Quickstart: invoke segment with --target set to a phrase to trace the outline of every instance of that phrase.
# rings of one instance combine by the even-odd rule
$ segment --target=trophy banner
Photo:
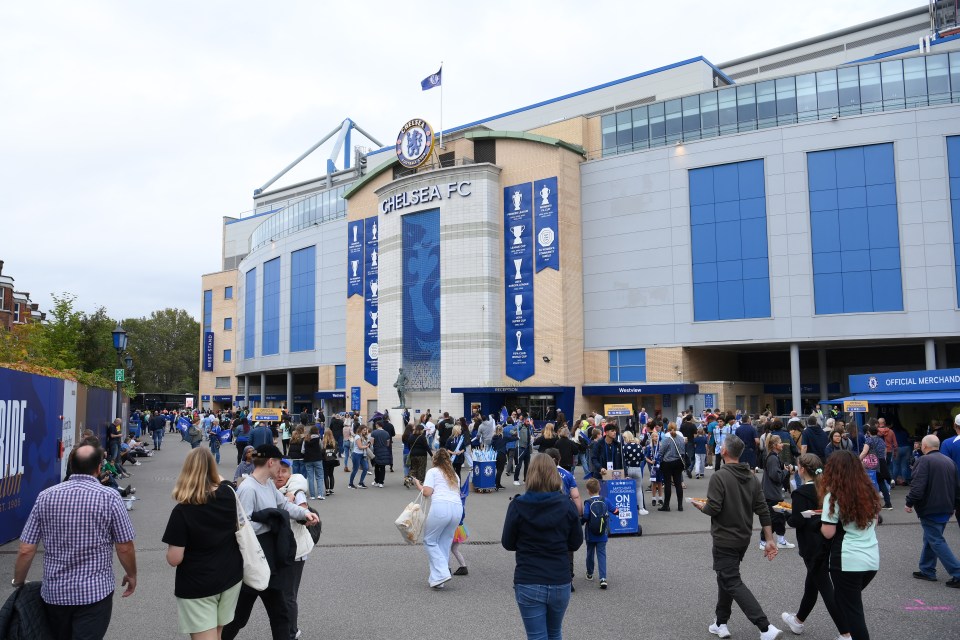
[[[557,177],[534,181],[533,194],[534,204],[533,208],[536,225],[536,273],[548,268],[559,271],[560,267],[559,258],[559,233],[557,195]]]
[[[347,297],[349,298],[355,295],[363,295],[364,283],[363,259],[364,231],[364,220],[350,221],[347,226]]]
[[[531,377],[535,370],[534,353],[534,289],[533,285],[534,265],[534,233],[533,216],[534,204],[533,183],[527,183],[504,188],[504,222],[505,260],[504,264],[505,292],[505,338],[504,342],[506,375],[514,380],[521,381]]]
[[[364,281],[364,380],[375,387],[378,383],[378,360],[379,352],[378,335],[379,323],[378,300],[379,289],[378,266],[379,259],[378,246],[378,216],[372,216],[364,220],[363,249]]]

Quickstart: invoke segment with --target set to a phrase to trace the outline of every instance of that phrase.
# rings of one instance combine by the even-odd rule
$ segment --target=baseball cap
[[[279,448],[271,444],[266,444],[256,447],[256,457],[262,459],[278,459],[282,460],[284,456],[283,455]]]
[[[281,464],[287,467],[292,467],[292,463],[291,459],[287,458],[281,458]]]

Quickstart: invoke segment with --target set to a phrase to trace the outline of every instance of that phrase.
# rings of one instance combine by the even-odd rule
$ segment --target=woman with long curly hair
[[[436,589],[443,588],[446,582],[450,580],[449,557],[455,531],[463,516],[463,505],[461,501],[459,479],[452,465],[450,451],[442,447],[433,454],[433,466],[426,473],[423,483],[414,476],[413,480],[416,488],[423,492],[424,497],[431,498],[431,506],[424,526],[423,543],[430,563],[429,587]]]
[[[835,605],[844,628],[848,630],[853,640],[869,640],[869,635],[864,616],[862,593],[875,576],[879,568],[878,544],[875,532],[881,505],[879,497],[858,456],[851,451],[835,451],[827,461],[817,495],[822,499],[821,532],[824,538],[833,542],[828,557],[828,566],[834,589]]]

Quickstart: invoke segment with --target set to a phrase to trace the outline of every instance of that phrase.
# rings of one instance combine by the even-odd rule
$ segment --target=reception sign
[[[559,236],[557,194],[557,177],[552,177],[534,182],[534,189],[536,233],[536,273],[548,268],[560,271],[559,257]]]
[[[363,256],[364,220],[350,221],[347,226],[347,297],[363,294]]]
[[[505,288],[505,341],[506,375],[515,380],[521,381],[533,376],[535,368],[534,332],[533,241],[532,184],[526,183],[504,188]]]
[[[378,383],[378,358],[379,354],[378,335],[378,297],[379,289],[378,266],[379,257],[378,248],[378,216],[373,216],[365,220],[364,243],[364,348],[364,380],[375,387]]]

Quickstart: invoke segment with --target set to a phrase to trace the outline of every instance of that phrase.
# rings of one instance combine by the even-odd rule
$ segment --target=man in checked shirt
[[[112,558],[113,547],[125,572],[121,585],[126,587],[122,597],[131,596],[136,588],[137,576],[133,527],[119,493],[110,487],[101,485],[97,478],[105,453],[100,447],[84,444],[71,453],[72,474],[69,479],[40,493],[22,532],[12,585],[16,589],[23,585],[41,539],[45,550],[41,591],[51,631],[57,640],[101,640],[105,635],[110,622],[115,581]]]

